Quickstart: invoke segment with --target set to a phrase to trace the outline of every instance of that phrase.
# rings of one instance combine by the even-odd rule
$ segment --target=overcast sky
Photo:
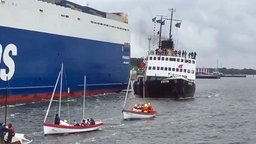
[[[175,9],[174,18],[182,20],[181,28],[174,28],[172,29],[175,45],[175,49],[180,50],[193,51],[197,52],[197,67],[217,67],[236,68],[251,68],[256,69],[256,1],[254,0],[175,0],[70,0],[72,1],[76,1],[81,4],[88,4],[89,6],[105,12],[124,12],[128,14],[128,18],[131,34],[131,57],[145,57],[149,47],[148,37],[154,37],[154,24],[151,19],[157,15],[170,16],[170,11],[168,9],[173,8]],[[162,29],[164,37],[168,37],[169,24],[165,23],[168,27]],[[151,48],[157,45],[156,40],[151,40]],[[160,28],[158,24],[156,28]]]

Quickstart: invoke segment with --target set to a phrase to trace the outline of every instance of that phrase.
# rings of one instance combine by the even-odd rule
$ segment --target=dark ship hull
[[[167,79],[163,80],[153,80],[145,81],[145,97],[165,98],[181,99],[182,98],[192,98],[194,97],[195,89],[195,83],[182,79]],[[138,96],[143,96],[143,85],[142,81],[136,81],[134,84],[134,90],[135,94],[140,95]]]

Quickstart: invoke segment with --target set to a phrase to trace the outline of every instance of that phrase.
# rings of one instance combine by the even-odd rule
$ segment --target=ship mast
[[[159,48],[161,48],[161,38],[162,28],[163,20],[162,22],[163,16],[161,16],[160,23],[159,37]]]
[[[169,39],[169,40],[172,39],[172,33],[171,35],[172,26],[173,12],[173,8],[171,8],[171,13],[170,26]]]
[[[159,47],[161,50],[162,46],[162,42],[161,38],[162,34],[162,25],[166,24],[165,23],[165,20],[170,20],[170,24],[169,37],[168,41],[172,42],[171,43],[171,47],[173,48],[172,35],[172,23],[173,21],[177,21],[178,22],[174,25],[179,28],[181,24],[182,20],[176,19],[173,18],[173,15],[175,11],[176,10],[172,8],[168,10],[172,11],[171,12],[171,18],[167,18],[166,16],[159,15],[157,15],[161,17],[160,18],[159,20],[155,20],[156,18],[156,17],[152,19],[154,21],[152,22],[160,23],[160,29],[158,33],[159,35]]]

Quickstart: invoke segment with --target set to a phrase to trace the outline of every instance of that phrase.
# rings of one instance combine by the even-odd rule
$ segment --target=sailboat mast
[[[130,71],[130,75],[127,87],[126,92],[125,100],[123,106],[123,110],[125,108],[127,100],[129,88],[131,81],[131,73]]]
[[[143,79],[143,99],[144,103],[146,103],[145,96],[145,76]]]
[[[86,85],[86,76],[84,76],[84,90],[83,103],[83,119],[85,119],[85,99]]]
[[[173,7],[171,10],[171,17],[170,22],[170,26],[169,39],[173,38],[172,37],[171,30],[172,32],[172,27],[173,13]]]
[[[62,92],[62,86],[63,72],[63,64],[62,62],[61,71],[61,75],[60,88],[59,102],[59,113],[58,113],[60,117],[61,108],[61,104]]]

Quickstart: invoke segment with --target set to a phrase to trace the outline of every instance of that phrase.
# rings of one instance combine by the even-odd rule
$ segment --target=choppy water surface
[[[104,125],[100,131],[76,134],[44,136],[42,125],[48,104],[47,102],[10,106],[8,108],[8,122],[12,122],[15,127],[16,132],[20,132],[25,133],[27,138],[32,139],[34,144],[53,144],[57,143],[78,144],[88,143],[103,144],[148,144],[163,143],[170,144],[174,143],[183,144],[199,143],[202,144],[206,143],[213,144],[237,143],[254,144],[256,141],[256,87],[256,77],[250,76],[246,78],[222,78],[218,80],[211,80],[201,79],[196,81],[196,89],[195,98],[191,100],[184,100],[176,101],[169,99],[147,99],[159,113],[155,119],[141,120],[123,121],[121,112],[124,100],[125,93],[110,94],[94,97],[90,97],[86,98],[86,117],[92,117],[103,121]],[[82,98],[71,100],[62,104],[63,112],[62,110],[61,118],[73,121],[74,119],[78,121],[82,118]],[[51,108],[50,117],[46,120],[53,121],[54,113],[58,113],[56,101]],[[129,104],[142,103],[142,99],[130,95]],[[4,121],[4,109],[2,106],[0,120]]]

